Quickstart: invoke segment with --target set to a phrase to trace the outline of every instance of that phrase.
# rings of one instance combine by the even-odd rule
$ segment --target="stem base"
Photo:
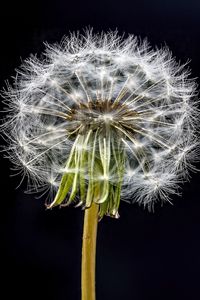
[[[81,276],[82,296],[82,300],[94,300],[96,299],[95,292],[95,277],[96,255],[96,241],[97,233],[98,215],[99,207],[96,203],[92,202],[91,207],[85,209],[84,224],[83,232],[82,251],[82,272]]]

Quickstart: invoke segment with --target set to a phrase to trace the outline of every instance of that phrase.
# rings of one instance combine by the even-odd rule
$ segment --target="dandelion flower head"
[[[9,157],[14,164],[16,170],[28,178],[28,191],[50,191],[47,206],[50,208],[57,205],[68,205],[73,202],[85,208],[90,207],[93,201],[99,204],[99,216],[109,215],[117,218],[120,199],[141,204],[151,210],[156,201],[170,201],[170,195],[177,192],[178,184],[188,177],[188,171],[197,157],[197,124],[198,116],[195,81],[189,78],[189,69],[176,62],[167,48],[153,50],[144,39],[142,43],[138,38],[130,35],[125,40],[115,32],[97,34],[87,31],[83,35],[76,33],[64,38],[60,44],[46,45],[46,51],[40,59],[33,55],[23,63],[22,67],[18,70],[14,85],[8,85],[3,94],[7,106],[8,114],[3,126],[3,130],[9,143],[7,147]]]

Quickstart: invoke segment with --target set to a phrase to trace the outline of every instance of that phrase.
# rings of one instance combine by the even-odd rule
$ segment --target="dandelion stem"
[[[98,218],[98,213],[99,207],[96,203],[92,202],[91,207],[86,209],[85,208],[84,225],[83,231],[82,252],[82,273],[81,277],[82,287],[82,300],[95,300],[95,279],[96,245],[97,230]]]

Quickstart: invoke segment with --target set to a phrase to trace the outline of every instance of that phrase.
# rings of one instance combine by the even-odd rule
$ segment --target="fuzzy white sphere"
[[[198,143],[197,130],[198,116],[195,81],[188,78],[190,72],[183,66],[176,63],[168,49],[151,49],[146,41],[140,43],[137,38],[131,35],[126,39],[121,38],[116,32],[109,32],[95,35],[88,31],[85,35],[73,34],[69,37],[65,37],[60,44],[52,45],[46,45],[47,49],[42,59],[37,59],[35,55],[27,59],[17,74],[14,86],[8,86],[3,95],[8,106],[8,116],[3,128],[9,142],[8,153],[16,169],[28,175],[28,190],[42,191],[46,189],[56,193],[65,174],[74,174],[71,190],[79,196],[79,177],[83,179],[88,190],[91,181],[96,182],[103,182],[102,193],[94,202],[101,203],[112,200],[109,195],[120,183],[120,194],[122,199],[132,202],[136,201],[151,209],[156,200],[169,201],[170,194],[177,193],[178,184],[188,177],[188,169],[193,168],[192,163],[198,158]],[[87,162],[81,165],[82,152],[87,153]],[[75,153],[74,163],[70,162],[70,156]],[[113,215],[117,216],[117,208],[112,210]],[[79,201],[84,207],[90,204]],[[124,155],[118,156],[121,150]]]

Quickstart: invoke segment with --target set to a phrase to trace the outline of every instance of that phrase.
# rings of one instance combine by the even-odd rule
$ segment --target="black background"
[[[200,299],[200,194],[199,173],[193,174],[190,181],[184,185],[182,197],[173,197],[174,206],[167,204],[163,207],[156,207],[155,213],[149,213],[136,205],[121,203],[119,221],[106,217],[99,223],[97,255],[97,299],[114,300]],[[200,1],[162,0],[118,1],[114,0],[88,1],[75,0],[35,1],[31,0],[24,3],[17,1],[7,1],[0,6],[1,74],[1,88],[5,81],[15,74],[15,70],[30,53],[41,53],[44,49],[43,41],[54,42],[59,41],[65,33],[90,26],[94,28],[94,32],[98,31],[118,28],[119,33],[130,33],[148,38],[152,46],[168,45],[178,60],[185,62],[189,57],[193,77],[200,77]],[[1,187],[0,191],[1,249],[2,253],[0,257],[1,294],[5,293],[2,299],[21,299],[80,300],[80,284],[81,242],[83,211],[78,208],[69,208],[45,210],[45,198],[35,199],[33,195],[23,194],[23,187],[15,189],[21,178],[11,176],[10,163],[0,155]]]

